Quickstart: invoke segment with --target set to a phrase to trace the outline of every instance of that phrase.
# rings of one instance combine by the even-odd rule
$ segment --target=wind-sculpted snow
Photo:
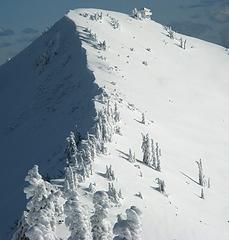
[[[70,131],[77,124],[82,136],[92,127],[95,115],[95,109],[93,99],[100,91],[99,87],[95,84],[93,74],[87,67],[86,51],[81,47],[81,43],[75,25],[69,18],[65,17],[57,23],[30,46],[9,62],[0,68],[0,106],[1,112],[0,141],[1,166],[0,183],[1,192],[0,207],[1,216],[0,221],[0,239],[7,239],[6,235],[10,230],[15,220],[19,218],[25,204],[25,200],[23,194],[23,182],[26,171],[36,163],[42,170],[45,175],[56,176],[60,175],[63,170],[63,147],[65,144],[65,139]]]

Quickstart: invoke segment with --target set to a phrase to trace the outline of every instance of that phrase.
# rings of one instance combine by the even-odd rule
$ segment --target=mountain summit
[[[71,207],[80,202],[86,205],[93,225],[96,213],[104,215],[111,226],[115,226],[113,234],[119,239],[133,222],[137,237],[129,239],[160,240],[176,239],[185,240],[215,239],[219,237],[223,240],[229,237],[228,223],[229,213],[229,190],[225,185],[229,180],[228,146],[229,114],[229,83],[227,78],[229,66],[229,53],[223,47],[176,33],[169,27],[163,26],[150,19],[151,13],[147,8],[140,10],[135,9],[131,16],[119,13],[95,9],[80,9],[69,11],[65,16],[21,53],[0,68],[0,103],[1,115],[0,140],[2,164],[1,181],[1,237],[6,240],[10,235],[8,228],[20,215],[25,207],[23,192],[24,179],[28,170],[37,164],[46,180],[52,179],[51,183],[63,191],[67,186],[63,183],[72,170],[77,176],[77,184],[67,187],[73,189],[77,188],[77,194],[63,194],[61,203],[66,196],[75,204],[64,205],[65,215],[71,214]],[[75,216],[69,215],[65,225],[62,218],[53,230],[58,238],[67,239],[73,232],[69,231]],[[66,155],[66,136],[68,146],[75,142],[74,161]],[[45,181],[41,183],[36,166],[28,174],[36,174],[36,181],[45,186]],[[126,212],[126,217],[120,217],[117,223],[117,215]],[[75,166],[84,166],[83,173]],[[99,206],[103,206],[104,212],[98,212]],[[88,143],[96,149],[88,150]],[[66,157],[69,169],[64,171],[66,164]],[[31,183],[31,179],[27,176],[26,181]],[[110,234],[106,239],[113,239]],[[76,132],[80,137],[76,139]]]

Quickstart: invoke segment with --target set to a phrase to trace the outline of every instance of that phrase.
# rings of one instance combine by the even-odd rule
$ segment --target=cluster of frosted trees
[[[95,214],[89,219],[86,207],[82,205],[79,199],[78,187],[78,183],[85,180],[92,172],[92,164],[97,154],[106,153],[106,143],[111,141],[114,133],[119,133],[120,130],[117,124],[120,120],[117,104],[115,104],[113,108],[108,100],[105,107],[98,112],[95,126],[92,130],[92,134],[87,134],[86,139],[83,139],[78,131],[70,132],[65,151],[66,164],[64,185],[62,191],[54,185],[44,180],[38,171],[38,166],[35,165],[28,173],[25,179],[28,184],[24,191],[28,200],[25,210],[18,224],[17,230],[13,236],[12,240],[56,240],[58,239],[55,233],[55,226],[65,218],[65,223],[69,228],[71,234],[68,240],[83,239],[103,239],[96,230],[100,223],[101,233],[106,235],[103,225],[105,226],[107,215],[107,207],[100,201],[107,201],[105,200],[98,201],[98,192],[94,197]],[[108,191],[103,193],[104,197],[111,201],[118,203],[121,196],[121,191],[117,192],[113,184],[110,182]],[[107,168],[107,174],[110,180],[114,180],[114,173],[111,167]],[[90,191],[95,193],[95,185],[89,184]],[[112,233],[110,229],[107,234],[111,237],[105,239],[112,239]]]
[[[119,218],[112,231],[111,223],[109,221],[109,209],[111,206],[111,200],[109,194],[114,194],[114,188],[113,184],[110,184],[108,193],[104,191],[98,191],[94,193],[93,198],[94,210],[92,216],[89,216],[88,207],[81,203],[77,177],[71,166],[66,167],[65,172],[65,176],[63,188],[61,190],[50,183],[44,180],[38,171],[38,166],[35,165],[28,173],[25,180],[29,184],[24,189],[28,202],[25,210],[19,223],[18,228],[13,237],[12,240],[59,240],[55,232],[56,225],[64,220],[65,224],[69,229],[70,235],[67,240],[106,240],[119,239],[140,240],[141,225],[140,222],[140,212],[136,207],[132,207],[126,211],[127,219],[121,219]],[[113,231],[115,236],[113,239]],[[118,195],[122,193],[115,193]]]
[[[77,130],[76,133],[71,132],[67,140],[67,144],[65,152],[67,165],[71,167],[78,177],[79,181],[84,181],[87,176],[88,178],[91,173],[92,175],[92,164],[97,154],[103,153],[104,155],[107,152],[106,145],[107,142],[111,142],[113,134],[119,132],[119,128],[117,124],[120,120],[117,104],[112,108],[108,100],[107,106],[98,112],[97,116],[97,120],[95,126],[92,130],[91,134],[88,133],[86,139],[81,139],[80,135]]]
[[[186,49],[187,42],[186,38],[185,40],[181,37],[178,39],[175,38],[175,32],[172,30],[171,26],[167,27],[169,26],[164,26],[164,28],[167,33],[167,35],[169,38],[174,40],[175,39],[178,41],[178,46],[182,48],[182,49]]]
[[[50,240],[56,240],[58,239],[55,234],[55,228],[56,224],[63,216],[63,207],[59,201],[61,194],[62,194],[59,189],[48,182],[43,180],[42,176],[38,173],[38,166],[35,165],[28,173],[25,179],[26,182],[28,182],[28,186],[24,188],[24,191],[28,200],[25,211],[24,211],[20,221],[19,220],[18,228],[13,237],[12,240]]]
[[[155,144],[153,139],[150,139],[149,134],[144,135],[143,133],[142,136],[142,146],[141,146],[143,154],[143,161],[146,165],[154,168],[155,170],[160,171],[161,171],[161,163],[160,159],[161,155],[161,150],[157,142]]]
[[[143,8],[139,10],[135,8],[133,10],[131,14],[131,18],[132,17],[139,20],[147,19],[151,19],[152,13],[150,9],[143,7],[145,8]]]

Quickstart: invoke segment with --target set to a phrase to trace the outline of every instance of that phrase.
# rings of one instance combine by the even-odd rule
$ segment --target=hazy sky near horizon
[[[16,54],[37,38],[46,27],[54,23],[66,13],[69,9],[73,9],[81,7],[87,7],[107,9],[127,13],[135,7],[139,8],[145,6],[150,7],[153,12],[153,19],[162,23],[172,25],[178,31],[197,37],[224,45],[229,45],[229,31],[229,0],[0,0],[0,64]]]

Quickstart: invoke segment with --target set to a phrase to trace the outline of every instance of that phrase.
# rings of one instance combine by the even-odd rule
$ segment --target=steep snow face
[[[225,184],[229,181],[228,171],[229,167],[227,157],[229,153],[228,147],[229,113],[228,107],[229,101],[229,83],[227,78],[229,66],[229,59],[228,52],[222,47],[175,33],[175,39],[170,39],[162,26],[150,20],[136,20],[124,14],[90,9],[83,9],[69,12],[67,16],[75,22],[88,58],[88,65],[95,75],[96,83],[105,89],[111,101],[118,102],[121,113],[121,128],[122,136],[116,136],[109,149],[109,156],[99,158],[95,165],[95,172],[103,172],[106,164],[112,164],[118,179],[115,184],[122,189],[124,198],[123,208],[114,210],[114,216],[132,205],[137,205],[143,212],[143,240],[158,239],[215,239],[219,236],[223,239],[228,239],[229,191]],[[130,147],[135,154],[138,160],[142,161],[141,142],[141,133],[149,133],[152,138],[160,144],[162,151],[161,163],[162,167],[162,174],[150,169],[139,163],[140,170],[125,160]],[[196,162],[202,157],[206,179],[211,178],[211,188],[204,187],[205,200],[200,198],[201,188],[198,182],[198,170]],[[156,185],[154,180],[158,177],[165,179],[167,198],[153,189]],[[107,181],[96,175],[90,180],[97,183],[99,190],[107,188]],[[186,42],[186,50],[180,47],[180,37]],[[142,112],[146,117],[146,125],[140,124]],[[136,197],[137,192],[142,192],[143,200]]]
[[[65,17],[55,24],[51,30],[44,34],[23,52],[6,64],[0,68],[0,106],[1,112],[0,141],[0,146],[2,168],[0,180],[1,196],[0,213],[1,211],[0,226],[0,239],[7,239],[6,234],[12,226],[15,220],[19,218],[24,206],[25,200],[23,194],[24,177],[28,169],[32,167],[35,163],[39,164],[45,175],[59,175],[63,169],[63,147],[65,144],[65,139],[69,132],[77,125],[83,135],[91,128],[95,114],[94,102],[91,100],[100,92],[99,88],[94,82],[94,77],[87,67],[87,62],[85,51],[82,47],[77,33],[75,24],[69,18]]]

